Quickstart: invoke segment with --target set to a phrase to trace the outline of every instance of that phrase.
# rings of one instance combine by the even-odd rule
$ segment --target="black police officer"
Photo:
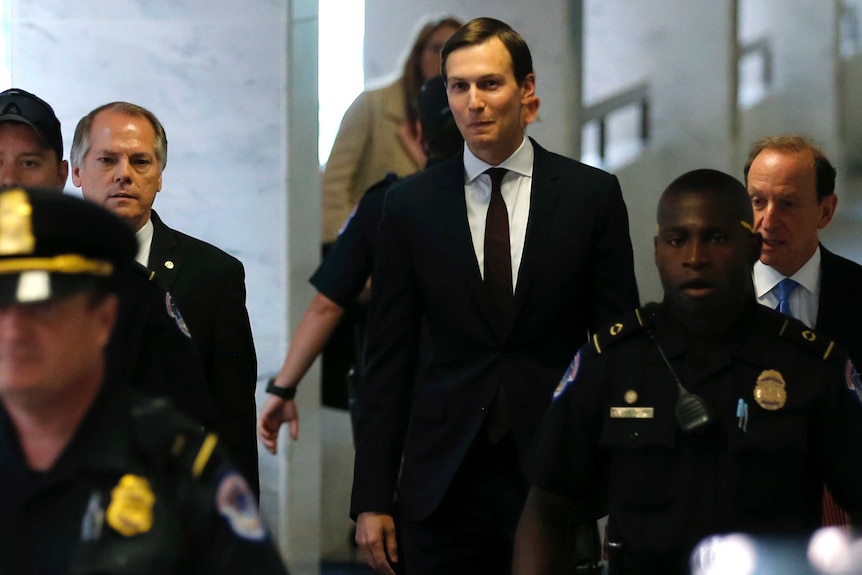
[[[127,379],[135,386],[154,394],[169,396],[191,418],[217,430],[219,421],[205,379],[203,367],[183,321],[170,295],[149,280],[149,272],[141,265],[121,270],[115,280],[120,296],[120,307],[116,324],[106,351],[109,371],[121,379]],[[27,186],[60,190],[64,187],[68,174],[68,163],[63,158],[63,143],[60,123],[49,104],[27,91],[11,88],[0,94],[0,187]]]
[[[806,535],[820,526],[823,482],[852,516],[862,509],[862,387],[854,367],[835,344],[796,321],[754,302],[750,269],[760,253],[760,236],[753,233],[751,205],[743,185],[726,173],[697,169],[678,178],[665,191],[659,203],[655,256],[665,295],[662,305],[640,309],[594,335],[592,343],[579,351],[561,382],[538,439],[529,476],[533,485],[518,528],[515,556],[515,574],[556,573],[565,564],[566,518],[574,511],[598,516],[608,509],[611,573],[686,573],[691,549],[707,535],[738,531],[756,534]]]
[[[216,434],[206,434],[163,400],[145,396],[107,371],[104,354],[119,308],[115,279],[132,265],[138,245],[128,225],[97,205],[52,191],[13,188],[0,192],[0,559],[0,571],[19,574],[100,573],[286,573],[259,517],[252,490],[223,455]]]

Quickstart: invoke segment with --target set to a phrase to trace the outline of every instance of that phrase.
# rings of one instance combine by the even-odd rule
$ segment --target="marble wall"
[[[235,0],[216,0],[203,4],[190,0],[117,0],[108,4],[95,0],[70,3],[60,0],[18,0],[13,9],[12,42],[12,85],[37,93],[53,106],[62,124],[67,156],[77,120],[99,104],[124,99],[151,109],[165,125],[170,148],[162,187],[154,206],[168,225],[217,245],[242,260],[247,270],[248,303],[262,371],[273,370],[279,341],[284,339],[284,323],[270,320],[286,316],[284,296],[286,132],[286,4],[280,0],[255,0],[238,10]],[[70,178],[66,189],[74,189]]]

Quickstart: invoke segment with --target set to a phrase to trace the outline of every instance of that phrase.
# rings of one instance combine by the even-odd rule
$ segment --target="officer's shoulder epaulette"
[[[640,333],[654,325],[657,306],[653,305],[649,305],[636,309],[621,317],[616,321],[593,333],[590,341],[591,347],[595,353],[600,354],[630,337],[635,334]]]
[[[810,328],[799,320],[774,312],[767,320],[770,330],[782,339],[792,342],[802,348],[826,361],[839,358],[843,354],[834,341],[823,334]]]
[[[384,191],[400,180],[398,175],[392,172],[387,172],[384,178],[374,183],[364,192],[363,197],[372,195],[376,193]]]
[[[131,410],[132,423],[134,428],[136,444],[148,457],[151,463],[165,469],[171,469],[182,475],[188,475],[195,479],[200,479],[207,470],[220,464],[220,456],[214,456],[215,448],[218,443],[218,436],[214,433],[208,432],[181,414],[168,399],[160,398],[146,398],[136,402]]]

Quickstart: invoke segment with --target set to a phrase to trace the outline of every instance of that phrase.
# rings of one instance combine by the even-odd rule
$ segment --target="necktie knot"
[[[794,280],[790,278],[785,278],[777,284],[778,311],[787,315],[792,315],[791,312],[789,299],[799,284]]]
[[[501,184],[504,177],[508,170],[504,168],[494,167],[496,168],[490,168],[484,172],[489,175],[491,181],[492,187],[492,192],[501,190]]]

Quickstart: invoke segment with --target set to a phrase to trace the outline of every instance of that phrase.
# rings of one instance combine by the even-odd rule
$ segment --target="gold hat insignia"
[[[6,191],[0,195],[0,255],[20,255],[33,253],[35,246],[35,239],[32,229],[32,210],[27,193],[23,190],[17,189]]]

